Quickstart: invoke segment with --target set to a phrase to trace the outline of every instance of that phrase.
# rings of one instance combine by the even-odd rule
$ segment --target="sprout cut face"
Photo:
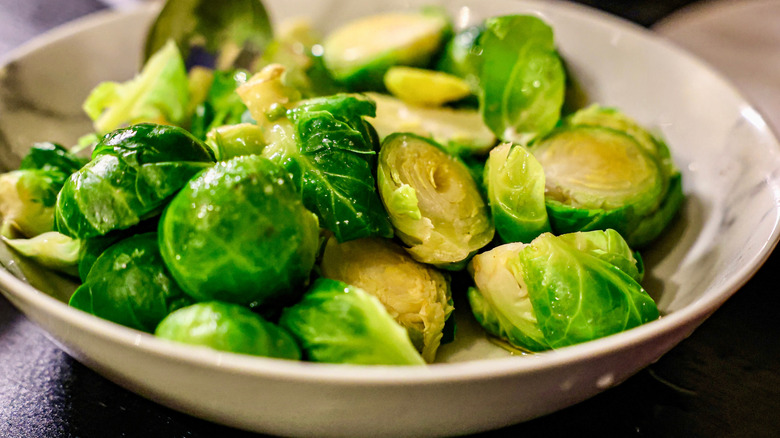
[[[631,137],[613,130],[585,127],[578,127],[561,131],[544,140],[533,148],[534,155],[544,167],[548,197],[565,204],[583,208],[612,210],[626,206],[633,206],[635,214],[642,215],[657,207],[665,191],[665,182],[657,161],[651,156]]]
[[[442,14],[435,12],[401,12],[368,16],[343,25],[327,36],[323,43],[324,51],[324,63],[334,77],[354,89],[381,89],[385,72],[393,65],[421,66],[429,63],[436,51],[443,45],[445,34],[449,28],[448,19]]]
[[[339,244],[336,239],[332,238],[326,244],[321,264],[323,277],[334,279],[360,288],[378,298],[399,324],[406,328],[413,343],[427,363],[433,362],[442,338],[442,333],[446,321],[453,309],[448,279],[433,267],[415,261],[399,246],[388,239],[372,238],[355,240]]]
[[[487,207],[469,171],[462,162],[444,152],[430,140],[410,134],[394,134],[385,139],[380,150],[378,176],[380,194],[399,237],[408,247],[410,254],[419,261],[447,268],[461,268],[468,258],[491,241],[494,234],[494,228]],[[412,189],[416,198],[419,215],[409,213],[408,194]]]

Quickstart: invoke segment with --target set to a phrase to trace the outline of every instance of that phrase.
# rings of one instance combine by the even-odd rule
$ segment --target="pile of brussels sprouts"
[[[133,80],[98,84],[83,105],[96,130],[69,149],[53,143],[36,143],[17,169],[0,176],[0,208],[3,240],[21,254],[81,280],[69,305],[99,317],[168,339],[232,352],[289,359],[337,363],[400,365],[434,363],[439,346],[457,336],[454,305],[467,306],[487,334],[512,351],[534,352],[563,347],[620,332],[660,317],[656,304],[640,284],[645,271],[638,251],[652,242],[673,219],[683,200],[680,175],[664,142],[616,108],[577,105],[568,97],[571,83],[555,45],[552,28],[536,16],[514,15],[491,18],[471,27],[454,31],[450,18],[437,8],[369,16],[346,24],[322,38],[301,19],[281,27],[251,69],[189,66],[174,42],[162,45]]]

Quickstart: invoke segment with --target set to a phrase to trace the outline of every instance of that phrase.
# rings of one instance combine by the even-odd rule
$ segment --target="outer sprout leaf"
[[[297,360],[301,359],[301,352],[292,336],[284,329],[268,321],[244,306],[216,301],[191,304],[175,311],[161,321],[155,331],[155,336],[188,344],[203,346],[222,351],[286,359]]]
[[[300,302],[284,310],[280,319],[280,325],[292,332],[301,345],[309,360],[319,362],[361,364],[366,365],[423,365],[425,362],[412,344],[406,331],[390,315],[378,299],[359,288],[348,285],[340,281],[319,278],[312,286]]]
[[[160,255],[157,233],[145,233],[132,236],[110,247],[96,260],[85,281],[76,291],[70,301],[70,305],[110,321],[147,332],[153,332],[159,322],[172,311],[192,303],[192,301],[179,287],[166,268]]]
[[[559,120],[565,93],[565,74],[563,65],[555,48],[552,28],[535,16],[511,15],[486,19],[486,29],[478,41],[482,49],[480,80],[482,91],[480,106],[486,125],[502,140],[526,145],[532,139],[545,134],[553,128]]]

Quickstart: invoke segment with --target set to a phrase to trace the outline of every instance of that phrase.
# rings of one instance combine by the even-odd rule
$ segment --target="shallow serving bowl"
[[[0,285],[5,296],[74,357],[116,383],[166,406],[223,424],[271,434],[321,436],[406,436],[467,434],[517,423],[575,404],[621,382],[660,357],[687,336],[750,278],[766,259],[778,240],[780,213],[780,145],[758,113],[722,77],[701,62],[645,30],[602,13],[568,3],[507,0],[406,1],[316,0],[265,0],[275,20],[305,12],[325,31],[344,20],[373,12],[432,3],[442,4],[454,15],[457,26],[475,23],[485,17],[509,13],[535,13],[552,25],[562,54],[591,101],[618,107],[665,137],[682,172],[687,202],[671,230],[644,255],[648,271],[644,285],[657,302],[664,316],[659,320],[608,338],[531,356],[511,356],[488,341],[462,308],[458,315],[459,339],[440,350],[440,363],[425,367],[366,367],[302,363],[243,356],[175,344],[87,315],[64,304],[74,285],[14,257],[1,247]],[[0,73],[0,167],[11,170],[34,141],[54,141],[69,145],[91,128],[79,106],[99,80],[128,80],[138,69],[143,36],[157,9],[153,6],[127,12],[98,14],[51,32],[11,55]]]

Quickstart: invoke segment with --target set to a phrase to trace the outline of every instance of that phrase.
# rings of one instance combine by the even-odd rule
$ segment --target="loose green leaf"
[[[565,74],[562,62],[556,50],[552,29],[538,17],[524,15],[511,15],[486,19],[485,30],[478,41],[482,50],[481,59],[480,84],[482,91],[480,98],[480,106],[485,123],[501,140],[526,145],[533,139],[550,131],[559,121],[565,93]]]

